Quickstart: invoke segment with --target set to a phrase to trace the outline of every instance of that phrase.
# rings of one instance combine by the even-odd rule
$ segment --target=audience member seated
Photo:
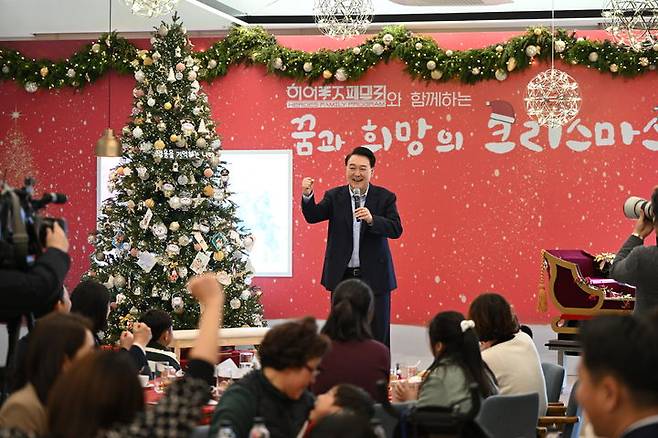
[[[13,393],[23,387],[27,382],[25,373],[27,353],[32,334],[31,332],[20,338],[17,345],[8,368],[8,389],[9,393]],[[67,288],[63,285],[61,295],[50,309],[50,312],[45,314],[61,313],[66,314],[70,312],[71,304],[69,292]],[[40,318],[45,315],[39,315],[35,314],[35,317]]]
[[[260,345],[259,354],[262,369],[253,371],[229,387],[220,400],[214,415],[210,430],[210,436],[217,436],[220,422],[229,422],[238,438],[246,438],[253,424],[254,417],[263,417],[272,438],[288,438],[297,436],[314,405],[313,395],[307,389],[314,381],[322,358],[330,347],[330,340],[324,335],[318,334],[316,320],[310,316],[301,320],[284,323],[269,330]]]
[[[150,309],[141,316],[140,321],[148,326],[151,330],[152,337],[146,348],[146,357],[148,361],[159,362],[166,362],[169,366],[173,366],[177,371],[181,368],[178,359],[175,354],[168,348],[173,339],[173,324],[171,316],[165,311],[158,309]]]
[[[60,314],[51,314],[38,320],[32,332],[25,363],[26,384],[20,389],[12,394],[0,409],[0,427],[18,429],[26,433],[31,433],[40,436],[46,434],[47,430],[46,404],[52,387],[60,373],[67,370],[75,361],[83,357],[94,349],[94,342],[90,327],[91,323],[78,315]]]
[[[426,373],[420,387],[410,382],[397,382],[393,387],[394,396],[399,401],[418,400],[417,407],[441,407],[450,408],[459,404],[459,412],[466,413],[471,410],[471,393],[469,387],[473,382],[477,383],[482,399],[497,393],[494,376],[482,359],[473,321],[465,320],[461,313],[452,311],[438,313],[432,320],[429,327],[430,347],[435,358]]]
[[[366,420],[366,424],[374,417],[374,402],[370,395],[363,389],[351,384],[341,384],[335,386],[328,391],[318,396],[315,401],[315,406],[309,415],[308,420],[298,435],[298,438],[309,437],[313,428],[320,420],[329,415],[340,413],[349,413],[360,416]]]
[[[333,292],[331,311],[321,332],[329,337],[332,342],[331,350],[323,358],[319,368],[320,373],[311,389],[316,395],[327,392],[338,383],[349,383],[363,388],[376,400],[380,402],[381,395],[376,386],[378,380],[388,380],[390,371],[390,351],[385,345],[373,339],[370,327],[373,314],[373,293],[367,284],[357,279],[348,279],[339,284]]]
[[[110,311],[110,294],[106,286],[94,280],[84,280],[77,285],[71,294],[71,312],[79,314],[90,319],[94,325],[92,331],[95,340],[96,346],[100,346],[103,333],[107,328],[107,322]],[[148,373],[149,372],[145,348],[151,338],[150,328],[144,324],[139,323],[132,326],[132,332],[124,331],[121,335],[120,346],[129,353],[138,370]]]
[[[538,415],[545,415],[547,406],[547,399],[545,382],[538,353],[532,339],[525,333],[519,330],[518,324],[506,299],[499,294],[489,293],[478,296],[470,305],[469,316],[475,323],[475,329],[481,342],[482,358],[493,372],[497,381],[500,393],[504,395],[537,392],[539,396],[539,408]]]
[[[579,382],[577,390],[577,398],[592,425],[597,436],[612,438],[654,438],[658,436],[658,374],[655,367],[658,362],[658,324],[628,316],[604,316],[593,319],[584,324],[580,331],[582,354],[579,370]]]
[[[224,296],[223,291],[214,274],[205,274],[191,279],[187,287],[204,309],[199,322],[199,334],[190,353],[190,362],[186,376],[170,385],[166,395],[154,406],[145,411],[144,394],[133,363],[127,355],[111,351],[98,351],[79,361],[56,382],[49,400],[49,425],[51,438],[108,437],[133,437],[162,436],[188,438],[201,417],[203,407],[210,398],[210,389],[207,382],[212,378],[217,354],[218,332],[221,325]]]

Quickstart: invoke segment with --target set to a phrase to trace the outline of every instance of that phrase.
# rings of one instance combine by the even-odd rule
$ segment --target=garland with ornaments
[[[524,34],[485,48],[461,51],[442,50],[432,38],[412,33],[401,26],[385,27],[375,36],[352,48],[311,52],[289,49],[278,44],[274,36],[261,28],[234,27],[225,38],[204,51],[193,52],[192,56],[199,61],[198,79],[209,82],[226,74],[230,66],[243,63],[266,66],[269,72],[285,77],[308,81],[323,80],[327,82],[357,80],[368,70],[381,62],[397,59],[405,63],[407,72],[414,78],[430,81],[446,81],[457,79],[465,83],[474,83],[484,80],[506,81],[509,74],[526,69],[536,60],[551,60],[551,44],[554,44],[555,58],[571,65],[581,65],[617,76],[631,77],[654,71],[658,62],[658,43],[643,51],[630,51],[608,40],[590,40],[562,30],[556,30],[554,39],[549,29],[541,27],[530,29]],[[153,64],[157,51],[137,49],[132,43],[113,32],[101,37],[66,59],[59,61],[29,58],[17,51],[0,48],[0,79],[17,81],[30,93],[42,88],[81,87],[98,79],[110,68],[121,73],[133,73]],[[162,26],[156,32],[166,32]]]

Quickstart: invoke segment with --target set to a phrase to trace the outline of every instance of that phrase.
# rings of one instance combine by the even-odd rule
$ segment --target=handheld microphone
[[[355,208],[355,210],[361,207],[361,193],[359,188],[354,188],[353,191],[353,196]],[[362,220],[357,218],[357,222],[359,222]]]

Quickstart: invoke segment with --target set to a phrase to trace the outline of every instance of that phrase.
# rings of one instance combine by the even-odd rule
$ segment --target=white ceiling
[[[112,2],[112,28],[126,34],[149,32],[164,19],[169,17],[149,18],[132,15],[122,0],[0,0],[0,39],[6,40],[40,38],[54,38],[67,39],[83,37],[107,31],[109,26],[109,2]],[[373,0],[376,20],[391,21],[390,16],[398,16],[399,22],[414,21],[407,24],[410,28],[440,31],[444,29],[451,30],[496,29],[524,28],[537,23],[549,24],[546,18],[536,21],[529,19],[527,11],[551,11],[553,3],[556,11],[601,10],[604,0],[393,0]],[[237,21],[251,22],[264,20],[268,22],[262,26],[274,32],[287,33],[315,33],[315,26],[312,22],[313,0],[179,0],[177,10],[189,31],[201,33],[221,33]],[[556,20],[556,26],[575,28],[595,27],[601,18],[595,15],[587,18]],[[483,20],[483,14],[493,14],[494,20]],[[506,13],[512,17],[501,17],[495,13]],[[381,28],[382,24],[375,24],[373,30]],[[449,14],[467,14],[456,17]]]

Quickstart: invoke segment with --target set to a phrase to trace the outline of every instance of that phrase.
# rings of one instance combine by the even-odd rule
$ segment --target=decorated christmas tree
[[[264,322],[259,290],[251,285],[252,270],[247,256],[254,239],[240,224],[228,188],[229,173],[220,157],[221,143],[216,133],[206,95],[202,93],[198,79],[207,67],[191,56],[192,45],[175,15],[172,24],[162,24],[153,35],[151,51],[140,51],[134,63],[136,85],[133,91],[134,101],[131,120],[123,129],[121,139],[123,154],[120,165],[111,171],[108,185],[115,195],[102,204],[96,232],[89,239],[95,248],[88,277],[95,278],[106,285],[113,294],[116,305],[110,316],[109,340],[115,339],[120,332],[149,308],[160,308],[172,314],[175,329],[195,328],[199,317],[199,306],[185,290],[187,279],[194,274],[209,271],[216,272],[218,281],[224,285],[226,296],[224,314],[224,327],[262,326]]]
[[[22,186],[26,177],[35,176],[35,170],[33,164],[29,141],[18,127],[18,121],[20,114],[17,110],[10,114],[14,125],[9,129],[4,138],[0,142],[0,179],[5,179],[8,184],[17,187]]]

